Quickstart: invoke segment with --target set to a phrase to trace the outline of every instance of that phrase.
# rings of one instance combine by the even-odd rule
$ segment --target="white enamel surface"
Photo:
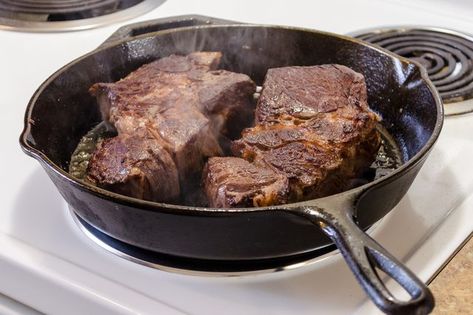
[[[70,218],[65,204],[38,163],[21,152],[18,141],[23,125],[23,117],[26,104],[37,87],[53,72],[66,63],[94,49],[119,26],[114,25],[84,32],[39,34],[0,31],[0,164],[2,168],[0,186],[1,205],[0,210],[0,292],[42,312],[54,314],[172,314],[176,313],[203,314],[312,314],[316,313],[349,314],[358,310],[359,314],[377,313],[355,281],[339,255],[329,258],[314,266],[269,275],[227,279],[205,278],[177,275],[151,269],[128,262],[102,250],[85,237]],[[403,200],[381,223],[374,233],[376,239],[424,280],[429,278],[473,229],[473,191],[471,156],[473,152],[473,115],[448,118],[439,141],[415,182]],[[473,7],[465,1],[429,1],[430,5],[421,6],[428,1],[341,1],[197,1],[169,0],[154,11],[133,21],[187,14],[200,14],[239,21],[299,26],[341,33],[377,26],[407,24],[440,26],[467,32],[473,29]]]

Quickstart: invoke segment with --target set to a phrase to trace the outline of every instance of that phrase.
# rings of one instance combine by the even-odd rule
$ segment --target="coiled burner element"
[[[24,31],[54,31],[77,30],[87,29],[128,19],[147,12],[160,5],[164,0],[0,0],[0,28]]]
[[[418,61],[421,64],[426,68],[430,78],[436,87],[445,103],[452,103],[464,101],[473,98],[473,37],[449,30],[438,29],[434,28],[430,29],[420,29],[392,28],[390,29],[376,30],[355,34],[355,37],[380,46],[402,56]]]
[[[33,14],[40,13],[52,14],[57,13],[64,13],[101,9],[108,6],[118,7],[119,2],[112,0],[0,0],[0,9],[2,10],[14,12],[29,13]]]

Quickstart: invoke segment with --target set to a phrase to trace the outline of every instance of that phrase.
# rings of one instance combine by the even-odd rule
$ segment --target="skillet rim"
[[[26,154],[34,158],[67,181],[76,188],[94,195],[99,198],[108,200],[121,205],[132,207],[137,210],[156,211],[164,213],[206,216],[240,213],[262,212],[274,210],[285,211],[306,206],[307,204],[345,196],[359,195],[376,186],[382,186],[400,177],[425,159],[440,135],[444,120],[444,109],[440,96],[429,78],[426,70],[417,62],[398,55],[376,45],[348,36],[306,28],[276,25],[258,24],[242,24],[231,23],[227,24],[190,26],[148,33],[103,44],[97,48],[67,63],[52,74],[39,86],[30,99],[26,108],[24,119],[24,127],[20,135],[19,143],[22,149]],[[345,41],[349,41],[376,51],[406,65],[414,65],[415,70],[419,71],[421,79],[427,86],[435,102],[436,108],[436,119],[433,131],[426,143],[414,156],[397,168],[390,174],[360,186],[335,194],[320,198],[280,205],[263,207],[235,208],[219,208],[178,205],[144,200],[115,193],[86,183],[75,178],[53,162],[42,152],[28,143],[28,137],[31,133],[31,115],[37,100],[47,86],[61,74],[77,63],[97,53],[125,43],[170,33],[183,32],[199,29],[224,28],[243,28],[251,28],[280,29],[299,32],[318,34],[336,38]]]

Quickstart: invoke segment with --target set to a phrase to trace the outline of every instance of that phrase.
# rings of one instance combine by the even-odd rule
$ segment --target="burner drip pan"
[[[11,30],[37,32],[48,32],[67,31],[88,29],[132,18],[150,11],[166,0],[0,0],[0,28]]]
[[[231,277],[272,273],[287,270],[297,269],[301,267],[309,266],[340,253],[334,245],[328,245],[303,254],[271,259],[266,259],[238,261],[207,260],[176,256],[160,253],[134,246],[116,239],[100,231],[88,223],[75,213],[73,209],[69,207],[71,215],[74,221],[85,235],[97,245],[119,257],[145,266],[169,272],[188,275],[200,276],[223,277]],[[367,233],[371,235],[382,220],[382,219],[377,222],[367,229]]]
[[[191,275],[206,276],[238,276],[256,274],[269,273],[297,268],[314,264],[315,263],[338,253],[334,245],[327,246],[313,251],[295,256],[291,256],[272,259],[241,261],[225,261],[196,259],[184,257],[179,257],[155,252],[128,244],[109,236],[95,228],[81,218],[71,209],[71,214],[75,222],[84,233],[88,237],[96,244],[108,251],[120,257],[133,262],[153,268],[169,272]]]

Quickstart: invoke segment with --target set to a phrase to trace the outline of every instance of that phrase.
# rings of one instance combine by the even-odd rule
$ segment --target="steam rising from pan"
[[[149,35],[120,44],[126,58],[119,58],[119,64],[114,64],[112,68],[102,68],[109,82],[119,80],[114,72],[119,68],[128,70],[119,72],[121,77],[134,70],[143,64],[159,58],[174,54],[186,55],[196,51],[224,51],[221,68],[231,71],[244,73],[250,75],[257,84],[261,84],[264,78],[264,74],[268,68],[273,67],[291,65],[309,65],[303,62],[295,63],[294,49],[287,49],[299,45],[297,38],[289,38],[281,33],[270,34],[266,28],[230,26],[230,33],[227,29],[207,27],[205,32],[198,29],[184,29],[163,34],[159,38]],[[269,40],[276,46],[268,50],[265,42]],[[107,64],[96,56],[96,64]],[[225,48],[221,47],[222,39],[225,43]],[[269,63],[270,67],[264,66]]]

